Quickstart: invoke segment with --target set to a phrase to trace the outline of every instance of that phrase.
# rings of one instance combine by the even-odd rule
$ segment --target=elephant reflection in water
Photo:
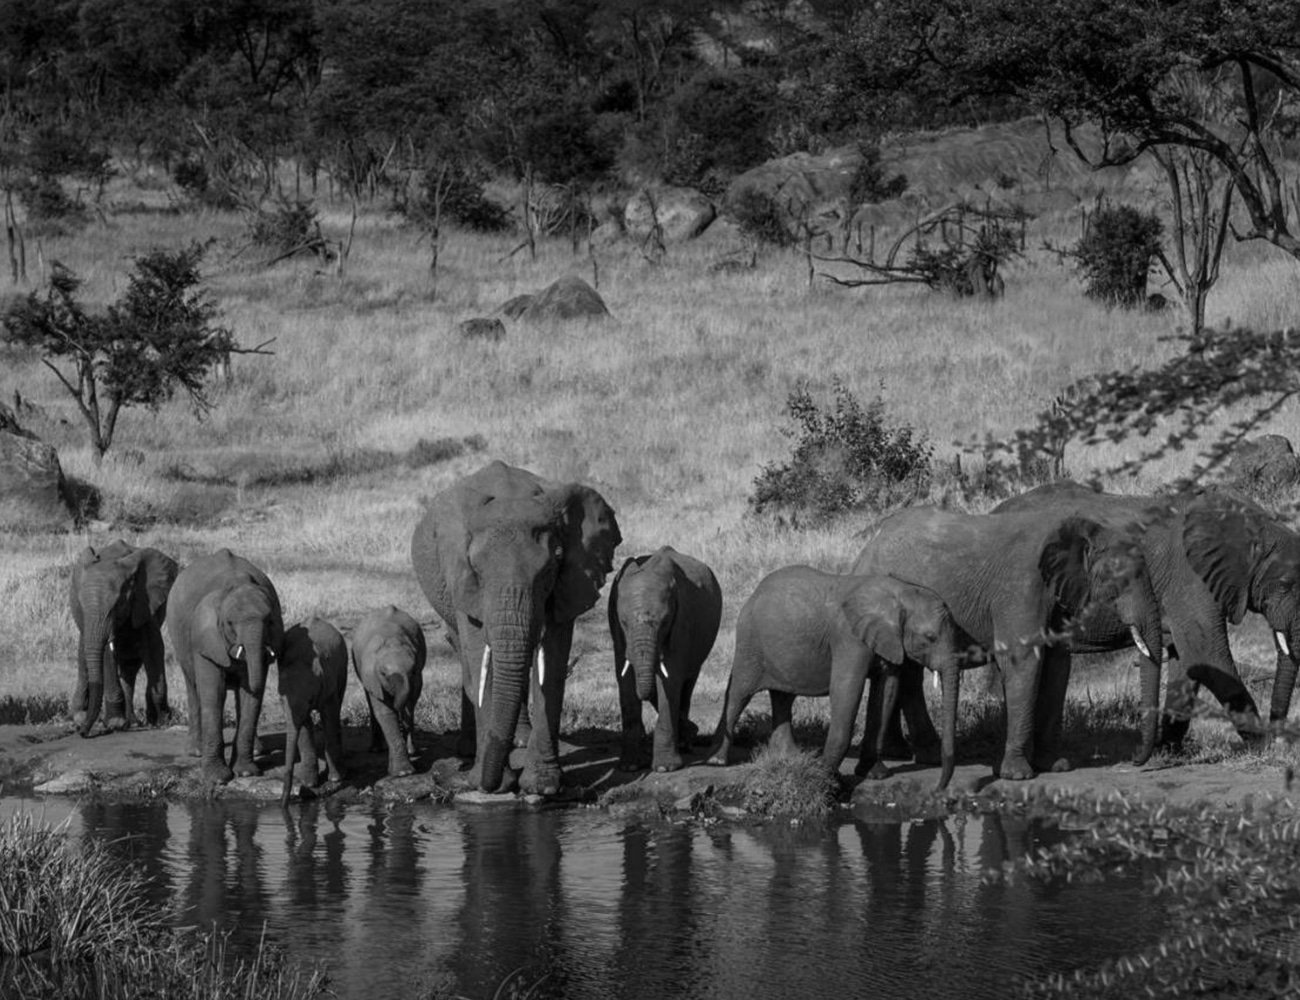
[[[347,897],[350,870],[345,861],[345,836],[340,826],[345,814],[345,807],[334,796],[323,799],[309,799],[304,801],[299,812],[281,811],[285,829],[287,903],[294,912],[310,912],[319,906],[337,905]],[[289,921],[290,937],[299,921]],[[324,852],[318,849],[323,839]]]
[[[237,925],[242,934],[257,935],[269,914],[270,893],[262,881],[264,849],[257,835],[260,803],[232,800],[188,801],[190,827],[186,864],[190,878],[183,890],[184,919],[201,927]]]
[[[637,982],[641,996],[724,995],[722,978],[710,984],[708,970],[698,968],[699,939],[690,929],[726,919],[726,912],[715,909],[716,902],[701,881],[695,842],[697,833],[687,826],[652,828],[637,826],[623,830],[622,889],[619,895],[617,941],[610,965],[615,977],[624,969],[623,980]],[[610,989],[605,995],[617,995],[619,989]]]

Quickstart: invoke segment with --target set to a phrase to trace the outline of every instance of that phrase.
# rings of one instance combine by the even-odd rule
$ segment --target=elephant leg
[[[690,720],[690,710],[693,693],[698,677],[698,671],[683,680],[681,688],[680,701],[677,709],[678,729],[678,746],[680,750],[686,751],[699,740],[699,727]]]
[[[1189,677],[1187,671],[1174,648],[1170,647],[1166,667],[1167,674],[1165,704],[1162,720],[1160,745],[1176,753],[1181,752],[1194,710],[1199,685]]]
[[[296,778],[303,787],[314,788],[319,785],[319,762],[316,745],[314,728],[310,710],[302,713],[302,722],[296,726],[297,732],[298,761],[296,769]]]
[[[999,666],[1002,675],[1005,701],[1006,733],[1003,759],[999,768],[999,777],[1008,780],[1026,780],[1033,777],[1034,772],[1029,760],[1034,728],[1034,716],[1040,678],[1039,650],[1036,646],[1025,646],[1017,641],[1018,649],[1006,648],[1009,644],[1004,643]],[[995,636],[995,646],[999,645]]]
[[[1068,646],[1058,645],[1043,648],[1042,669],[1034,712],[1034,756],[1032,762],[1036,771],[1059,773],[1072,770],[1073,764],[1063,749],[1062,735],[1066,697],[1071,668],[1071,656]]]
[[[1256,704],[1233,665],[1228,668],[1198,664],[1189,666],[1187,670],[1188,677],[1207,688],[1229,714],[1239,735],[1248,742],[1257,741],[1262,737],[1263,727]]]
[[[246,675],[240,674],[237,680],[232,677],[237,685],[236,698],[237,725],[231,767],[234,773],[241,776],[251,776],[259,774],[260,770],[255,761],[255,745],[262,698],[249,688]]]
[[[341,699],[331,698],[323,707],[320,712],[324,734],[324,742],[329,781],[336,782],[342,780],[346,773],[343,759],[342,744],[341,709]]]
[[[838,776],[841,764],[848,752],[866,681],[867,663],[856,662],[852,664],[833,664],[830,697],[831,716],[823,753],[823,763],[832,776]]]
[[[135,685],[142,663],[140,659],[134,657],[127,659],[120,659],[118,663],[119,682],[124,706],[124,720],[127,728],[140,726],[140,720],[134,710],[134,697]]]
[[[769,744],[784,754],[793,755],[799,751],[793,737],[792,718],[795,695],[789,692],[770,690],[769,694],[771,702],[772,726]]]
[[[678,727],[678,708],[680,697],[680,689],[676,674],[670,668],[668,681],[657,671],[655,679],[658,696],[658,717],[654,733],[652,766],[654,771],[662,773],[681,769],[684,765],[684,759],[678,749],[679,738]]]
[[[128,725],[127,710],[130,704],[124,700],[124,688],[117,655],[111,645],[105,650],[102,658],[104,702],[104,725],[107,730],[114,731],[125,729]]]
[[[913,757],[913,749],[904,733],[902,725],[902,713],[900,709],[896,709],[882,722],[883,732],[880,745],[880,750],[883,759],[890,760],[910,761]]]
[[[547,625],[543,638],[546,666],[544,682],[539,684],[537,664],[530,671],[530,703],[532,707],[532,731],[524,769],[519,778],[520,788],[527,793],[549,795],[558,793],[562,784],[562,773],[559,761],[559,729],[568,662],[572,641],[573,622],[560,625]]]
[[[392,777],[399,777],[415,773],[409,757],[405,741],[403,737],[397,713],[393,707],[384,700],[369,696],[372,713],[380,728],[388,748],[388,774]]]
[[[739,718],[752,699],[759,674],[757,670],[753,671],[738,671],[734,665],[724,693],[724,703],[708,760],[710,764],[726,766],[729,762],[729,756]]]
[[[85,661],[84,638],[79,637],[77,657],[77,674],[69,704],[69,710],[75,725],[80,728],[84,721],[88,708],[88,689],[87,670]]]
[[[890,776],[891,772],[884,760],[883,747],[889,737],[889,720],[897,720],[898,712],[899,681],[897,668],[887,667],[877,676],[872,679],[868,696],[867,711],[869,721],[862,742],[854,774],[873,780],[880,780]]]
[[[417,753],[414,736],[415,732],[414,703],[416,697],[412,696],[403,710],[399,715],[399,719],[402,729],[408,756],[415,757]]]
[[[619,676],[617,680],[620,708],[622,735],[622,746],[618,766],[621,771],[638,771],[647,764],[642,753],[642,744],[645,734],[642,712],[642,703],[636,695],[636,680],[632,671],[628,670],[625,676]]]
[[[382,729],[376,716],[374,705],[374,698],[368,690],[365,693],[370,725],[371,738],[370,747],[370,752],[382,752],[386,750],[387,746]]]
[[[940,765],[942,758],[942,741],[933,724],[927,708],[924,690],[925,671],[914,663],[905,664],[899,678],[899,705],[907,723],[912,745],[912,758],[916,763],[931,766]],[[890,715],[896,719],[899,713],[895,712]]]
[[[229,782],[233,776],[232,768],[226,763],[223,733],[223,716],[227,689],[225,672],[218,667],[198,663],[195,669],[203,672],[195,678],[198,689],[198,706],[196,712],[196,722],[191,723],[191,740],[194,740],[194,726],[198,728],[199,753],[202,771],[206,779],[219,783]]]

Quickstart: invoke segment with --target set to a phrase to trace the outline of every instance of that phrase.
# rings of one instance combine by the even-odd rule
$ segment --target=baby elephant
[[[426,659],[426,642],[420,626],[410,615],[391,605],[368,614],[357,627],[352,637],[352,653],[354,669],[365,690],[371,718],[372,751],[381,750],[386,743],[389,755],[388,775],[396,777],[415,773],[409,757],[415,754],[414,735],[414,708],[422,689],[422,673]]]
[[[316,787],[319,782],[318,764],[311,719],[312,711],[319,713],[325,736],[325,752],[330,782],[339,782],[343,776],[341,729],[341,711],[347,679],[347,648],[343,637],[331,623],[319,617],[312,617],[285,631],[283,653],[278,666],[278,682],[285,715],[285,764],[281,804],[286,806],[291,796],[296,752],[300,754],[299,779],[304,787]]]
[[[835,775],[847,752],[868,673],[885,678],[881,710],[891,712],[903,663],[928,665],[940,673],[943,681],[942,788],[953,770],[958,673],[966,650],[942,600],[931,591],[884,576],[835,575],[803,565],[779,569],[761,581],[740,612],[736,632],[735,653],[711,763],[726,764],[737,721],[756,691],[769,690],[772,704],[772,743],[791,751],[796,749],[790,727],[795,696],[830,696],[831,717],[823,754],[824,765]],[[869,718],[857,772],[880,778],[889,773],[878,758],[882,730],[877,719]],[[919,743],[939,742],[927,715],[909,710],[908,722]],[[876,709],[874,691],[869,715]]]
[[[689,721],[690,700],[700,671],[715,641],[721,618],[722,596],[715,576],[706,564],[665,546],[652,554],[628,559],[619,571],[609,593],[608,612],[622,716],[623,744],[619,767],[625,771],[644,767],[640,747],[644,732],[641,703],[648,702],[657,708],[658,718],[654,734],[652,766],[659,773],[680,769],[684,762],[680,752],[694,736],[697,728]]]

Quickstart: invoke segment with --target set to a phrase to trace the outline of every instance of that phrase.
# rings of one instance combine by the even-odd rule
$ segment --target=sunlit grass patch
[[[818,756],[806,750],[792,755],[785,755],[765,746],[748,763],[741,787],[741,803],[748,811],[761,815],[799,821],[821,820],[830,815],[836,801],[838,790]]]

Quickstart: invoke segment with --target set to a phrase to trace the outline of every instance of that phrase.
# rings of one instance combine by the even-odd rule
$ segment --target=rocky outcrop
[[[56,450],[19,426],[12,410],[0,403],[0,530],[61,530],[70,526],[74,518],[66,501],[68,492]]]
[[[609,311],[600,295],[584,280],[575,276],[565,276],[537,293],[514,296],[497,311],[507,316],[527,322],[609,317]]]
[[[1235,447],[1226,471],[1226,478],[1233,485],[1252,495],[1256,495],[1293,487],[1300,482],[1300,457],[1297,457],[1290,441],[1285,436],[1270,434],[1243,442]]]
[[[657,220],[664,243],[680,242],[696,238],[709,227],[717,215],[716,207],[708,198],[693,189],[666,186],[642,189],[628,201],[624,209],[623,222],[627,235],[639,242],[648,239]]]
[[[795,232],[802,224],[811,227],[813,232],[828,232],[843,226],[848,209],[850,188],[863,159],[856,146],[848,146],[829,150],[819,155],[800,152],[768,161],[737,176],[728,187],[724,203],[726,213],[735,219],[753,210],[745,203],[755,195],[771,203],[790,232]]]
[[[497,341],[504,339],[506,332],[504,323],[498,318],[474,317],[460,322],[456,328],[458,334],[465,339],[482,339]]]

